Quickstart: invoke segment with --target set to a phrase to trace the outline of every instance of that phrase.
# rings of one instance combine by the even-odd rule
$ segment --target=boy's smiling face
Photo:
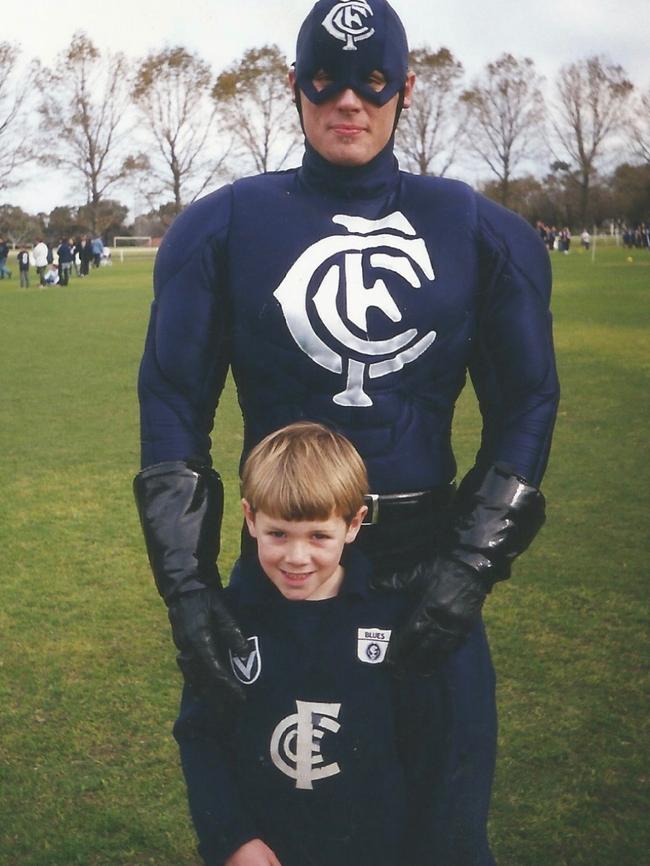
[[[340,562],[344,546],[355,539],[366,511],[365,506],[361,508],[349,524],[339,515],[333,514],[325,519],[292,521],[270,516],[262,511],[253,512],[245,498],[242,503],[249,532],[257,541],[259,561],[266,575],[285,598],[292,600],[320,600],[337,596],[343,577],[343,569]]]

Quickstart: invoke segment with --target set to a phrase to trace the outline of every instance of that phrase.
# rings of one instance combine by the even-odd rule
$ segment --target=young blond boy
[[[369,586],[369,564],[361,553],[347,546],[355,539],[366,512],[367,475],[362,459],[347,439],[320,425],[306,422],[290,425],[265,438],[248,456],[241,479],[242,504],[248,529],[257,542],[258,562],[244,564],[236,585],[226,589],[227,604],[244,628],[251,649],[248,657],[231,657],[233,672],[245,689],[246,699],[236,719],[226,726],[212,712],[209,701],[186,686],[175,732],[188,789],[190,809],[206,866],[419,866],[438,862],[427,829],[433,826],[438,769],[429,749],[439,724],[439,682],[436,678],[394,677],[384,663],[392,632],[404,618],[408,602],[403,593],[374,593]]]

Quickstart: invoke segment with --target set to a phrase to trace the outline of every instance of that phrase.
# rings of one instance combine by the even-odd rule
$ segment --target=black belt
[[[434,512],[448,505],[455,490],[455,483],[449,484],[428,490],[407,493],[389,494],[367,494],[364,498],[364,503],[367,507],[368,511],[362,523],[363,526],[367,526],[407,519],[414,516]]]

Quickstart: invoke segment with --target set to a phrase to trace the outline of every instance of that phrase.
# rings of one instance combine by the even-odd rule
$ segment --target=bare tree
[[[459,144],[462,139],[465,122],[465,112],[460,101],[462,89],[463,67],[444,46],[434,53],[427,46],[411,51],[409,55],[409,68],[416,73],[416,97],[411,106],[402,116],[396,135],[396,145],[401,159],[409,170],[419,174],[444,176],[454,161]]]
[[[585,225],[588,214],[590,185],[607,143],[623,126],[626,117],[625,108],[633,87],[621,66],[610,64],[602,57],[594,56],[562,67],[557,80],[556,89],[558,104],[553,125],[556,137],[562,149],[576,167],[576,175],[580,190],[580,220]]]
[[[633,121],[631,125],[632,137],[632,142],[635,156],[641,159],[646,165],[650,165],[650,86],[644,93],[640,94],[635,106],[633,114]]]
[[[529,58],[517,58],[505,52],[497,60],[486,65],[483,78],[474,80],[472,88],[463,94],[463,100],[469,111],[468,142],[470,148],[489,168],[499,181],[500,197],[501,204],[508,205],[510,183],[516,169],[522,161],[534,156],[541,140],[545,109],[541,89],[542,78],[537,74],[533,61]]]
[[[25,143],[28,138],[26,111],[28,98],[32,91],[35,80],[36,67],[33,63],[21,77],[18,70],[20,50],[6,42],[0,42],[0,190],[8,188],[18,182],[16,170],[30,160],[31,152]]]
[[[79,31],[74,34],[69,47],[59,55],[53,69],[43,68],[39,75],[41,128],[47,149],[42,154],[42,158],[51,165],[62,168],[84,188],[90,213],[93,233],[99,233],[103,230],[100,204],[107,192],[126,177],[140,162],[137,158],[126,156],[124,151],[125,115],[129,104],[127,59],[121,53],[102,55],[85,33]]]
[[[147,56],[138,66],[133,87],[133,98],[144,120],[146,129],[154,144],[155,150],[150,160],[148,176],[153,185],[146,193],[150,204],[171,201],[175,213],[202,194],[222,171],[229,147],[222,147],[219,153],[215,120],[217,107],[211,98],[212,74],[209,65],[195,54],[178,45]]]
[[[297,113],[291,99],[287,83],[288,62],[276,44],[247,50],[242,58],[221,73],[218,77],[212,93],[225,126],[233,135],[236,149],[235,154],[257,172],[261,173],[283,168],[301,140],[301,134]]]

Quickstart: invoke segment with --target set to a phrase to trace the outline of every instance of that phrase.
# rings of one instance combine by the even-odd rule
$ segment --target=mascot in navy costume
[[[456,181],[411,175],[399,170],[391,138],[366,164],[349,166],[327,161],[307,139],[301,168],[241,179],[192,204],[174,221],[158,253],[154,273],[155,294],[139,381],[142,434],[142,470],[135,479],[135,493],[156,585],[168,608],[180,666],[189,683],[228,702],[239,694],[227,655],[247,653],[244,637],[223,603],[217,561],[223,498],[221,481],[211,462],[211,433],[227,370],[232,369],[244,418],[244,454],[271,431],[296,420],[309,419],[332,425],[350,438],[366,461],[372,490],[367,521],[357,542],[374,563],[377,588],[401,587],[412,596],[412,612],[389,652],[395,668],[428,671],[444,679],[448,732],[440,747],[446,769],[438,813],[440,849],[431,856],[436,866],[487,866],[494,863],[485,830],[495,755],[496,723],[493,673],[481,618],[482,604],[496,582],[509,578],[512,560],[526,549],[544,521],[544,498],[538,489],[547,463],[559,392],[552,346],[549,257],[537,234],[521,218]],[[304,124],[305,99],[318,107],[350,90],[372,106],[384,106],[396,96],[395,127],[403,106],[408,62],[407,36],[395,11],[383,0],[320,0],[300,28],[293,80],[297,107]],[[456,466],[450,443],[453,411],[469,371],[484,423],[475,464],[455,490]],[[250,541],[245,541],[242,555],[254,555]],[[379,87],[371,76],[378,70],[384,76]],[[219,423],[213,432],[218,452]]]

